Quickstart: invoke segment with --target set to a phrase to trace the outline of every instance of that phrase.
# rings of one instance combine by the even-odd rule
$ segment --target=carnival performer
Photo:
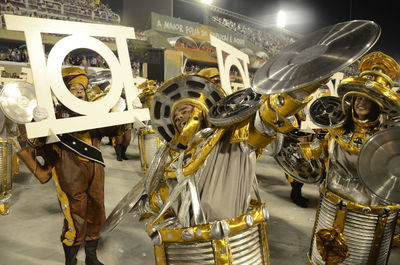
[[[157,153],[147,173],[145,183],[145,194],[142,198],[137,209],[141,215],[141,220],[148,220],[147,230],[154,243],[156,264],[189,263],[193,261],[221,264],[233,264],[242,260],[251,260],[252,264],[270,264],[267,240],[266,221],[268,217],[268,211],[259,196],[255,174],[257,157],[261,154],[262,148],[272,141],[277,131],[287,132],[294,129],[288,121],[282,121],[284,125],[278,127],[274,122],[278,109],[271,109],[271,101],[267,100],[255,114],[226,126],[216,127],[211,124],[208,118],[209,110],[225,97],[223,90],[209,79],[198,75],[182,75],[167,81],[157,91],[153,100],[151,111],[152,125],[158,135],[166,141]],[[281,115],[282,119],[289,113],[293,113],[306,103],[294,100],[288,95],[284,96],[289,105]],[[249,90],[240,91],[247,97],[259,95]],[[253,189],[257,199],[249,199]],[[237,244],[243,239],[247,243]]]
[[[56,185],[57,196],[64,216],[64,225],[61,236],[61,240],[65,255],[65,265],[71,265],[77,264],[77,253],[81,244],[85,242],[86,265],[102,265],[97,256],[97,249],[100,236],[99,231],[105,220],[104,191],[104,163],[100,149],[100,141],[103,136],[114,136],[123,133],[123,125],[59,135],[60,142],[46,145],[42,138],[28,140],[39,152],[43,150],[44,157],[51,167],[51,175]],[[87,101],[87,96],[88,76],[80,67],[68,67],[62,69],[62,75],[65,84],[73,95],[82,100]],[[56,118],[65,118],[79,115],[59,104],[56,109]],[[44,108],[36,107],[33,114],[34,120],[39,121],[47,118],[47,112]]]
[[[17,125],[6,117],[5,117],[3,113],[0,113],[0,151],[1,149],[0,164],[2,169],[0,174],[0,214],[5,215],[9,214],[9,201],[12,195],[13,187],[13,176],[18,173],[19,164],[17,157],[15,153],[16,147],[13,138],[18,135]]]
[[[126,153],[128,146],[130,145],[131,139],[132,131],[133,130],[129,129],[123,135],[114,137],[114,141],[115,141],[114,147],[116,155],[118,161],[127,160],[128,160],[128,156],[127,158]]]
[[[390,205],[373,194],[367,189],[358,176],[357,169],[359,152],[368,138],[378,132],[381,115],[385,110],[385,105],[377,94],[382,93],[391,97],[391,89],[394,81],[400,74],[400,67],[394,59],[380,52],[374,52],[364,57],[359,64],[360,76],[343,79],[338,89],[338,93],[342,101],[342,107],[346,117],[344,125],[337,128],[328,128],[328,133],[323,141],[316,140],[311,143],[300,143],[304,156],[308,159],[326,159],[326,179],[321,188],[321,194],[312,237],[312,244],[309,253],[310,264],[387,264],[390,251],[390,245],[400,205]]]

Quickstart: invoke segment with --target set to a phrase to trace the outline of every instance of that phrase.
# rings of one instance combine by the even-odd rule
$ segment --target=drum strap
[[[58,136],[62,145],[70,150],[80,156],[101,164],[105,166],[101,151],[95,147],[70,134],[60,134]]]

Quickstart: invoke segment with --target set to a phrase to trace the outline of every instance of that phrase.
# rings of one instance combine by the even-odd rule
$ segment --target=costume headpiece
[[[340,85],[338,88],[338,94],[342,99],[342,108],[345,113],[351,108],[353,96],[361,96],[366,97],[377,104],[383,114],[395,114],[400,112],[400,96],[396,92],[392,90],[393,82],[400,74],[400,66],[394,59],[381,52],[374,52],[363,57],[358,67],[360,73],[359,77],[349,77],[342,80]]]
[[[68,87],[69,85],[77,83],[82,85],[86,90],[88,86],[88,77],[84,70],[78,67],[67,67],[62,69],[62,74],[63,80],[66,86]]]
[[[197,75],[181,75],[165,82],[157,91],[153,100],[150,113],[153,128],[158,135],[169,143],[173,148],[184,149],[186,148],[185,144],[189,141],[190,135],[185,135],[185,132],[178,133],[178,132],[174,125],[173,116],[175,109],[178,105],[185,103],[194,106],[194,113],[202,112],[202,116],[207,117],[209,109],[218,101],[226,95],[224,93],[219,87],[209,80]],[[200,123],[203,117],[196,116],[194,123]],[[178,138],[183,135],[187,138],[183,142],[178,139]],[[190,120],[184,129],[195,126],[188,126],[191,122]],[[194,118],[192,113],[191,119]]]

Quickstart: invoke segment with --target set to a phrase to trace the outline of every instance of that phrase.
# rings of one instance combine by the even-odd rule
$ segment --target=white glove
[[[33,113],[33,119],[37,122],[41,121],[47,118],[48,118],[48,113],[46,109],[42,107],[38,107],[38,106],[34,108]]]

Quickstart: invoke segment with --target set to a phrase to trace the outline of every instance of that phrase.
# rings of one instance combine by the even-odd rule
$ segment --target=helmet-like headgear
[[[400,66],[394,59],[381,52],[374,52],[365,56],[361,61],[358,68],[360,73],[359,77],[349,77],[342,80],[340,85],[338,88],[338,94],[342,99],[342,108],[345,113],[352,107],[352,100],[354,96],[361,96],[366,97],[378,105],[382,113],[387,114],[395,114],[400,112],[400,96],[392,90],[393,82],[400,74]]]
[[[220,79],[219,70],[216,68],[205,68],[201,70],[196,74],[199,76],[201,76],[209,79],[215,83],[219,84],[220,83]]]
[[[142,83],[137,87],[140,89],[142,89],[142,91],[138,96],[142,104],[145,104],[145,102],[147,98],[152,96],[156,93],[157,89],[156,85],[155,87],[156,82],[153,80],[146,80],[146,81]],[[148,107],[150,107],[149,105]]]
[[[62,74],[63,80],[66,86],[68,87],[69,85],[77,83],[82,85],[86,90],[88,86],[88,77],[84,70],[78,67],[67,67],[62,69]]]
[[[158,135],[164,139],[174,148],[185,149],[187,143],[193,135],[185,135],[194,133],[191,128],[202,122],[203,117],[199,117],[199,113],[206,118],[208,114],[208,110],[218,101],[225,96],[224,92],[216,85],[208,79],[195,75],[181,75],[165,82],[157,91],[153,100],[150,113],[153,128]],[[194,108],[191,119],[185,127],[184,132],[178,133],[173,121],[173,114],[177,106],[184,103],[192,105]],[[190,130],[190,133],[185,132],[185,129]],[[188,126],[189,124],[194,126]]]

